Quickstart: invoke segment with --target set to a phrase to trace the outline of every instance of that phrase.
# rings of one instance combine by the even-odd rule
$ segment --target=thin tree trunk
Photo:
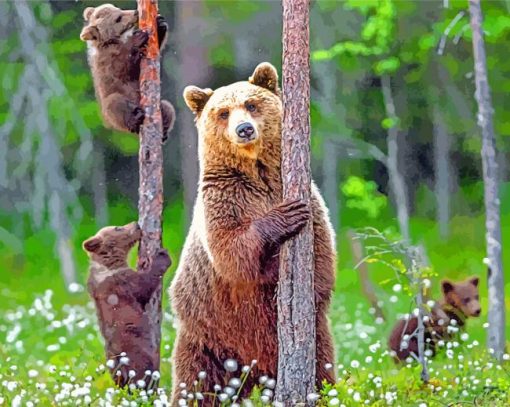
[[[145,119],[140,134],[139,165],[139,223],[142,233],[138,255],[138,272],[145,273],[150,272],[150,266],[162,244],[163,177],[162,128],[162,120],[160,108],[160,65],[156,21],[158,11],[157,0],[138,0],[139,28],[149,32],[150,36],[145,57],[141,60],[140,81],[141,106],[145,112]],[[162,293],[162,281],[153,293],[145,311],[152,330],[152,351],[154,355],[154,365],[151,370],[159,369],[162,313],[161,309]]]
[[[363,261],[364,256],[363,249],[360,239],[356,239],[355,233],[351,230],[348,231],[348,236],[351,242],[351,248],[354,262],[357,266],[363,293],[375,311],[375,318],[381,318],[383,322],[386,320],[382,308],[379,306],[379,302],[373,285],[369,277],[368,266],[367,262]]]
[[[381,83],[384,103],[387,117],[395,121],[388,130],[387,145],[387,165],[389,176],[390,185],[397,210],[397,217],[401,234],[404,240],[408,241],[410,237],[409,226],[409,210],[407,190],[404,179],[399,170],[398,163],[398,128],[396,122],[398,118],[396,114],[395,104],[393,98],[391,87],[390,77],[384,74],[381,78]]]
[[[202,86],[206,83],[209,76],[208,71],[207,51],[202,36],[193,34],[203,32],[202,24],[203,4],[201,0],[194,1],[181,1],[176,3],[178,42],[180,50],[181,59],[179,60],[181,83]],[[196,196],[199,170],[198,155],[198,137],[193,117],[189,109],[183,109],[181,118],[178,123],[180,132],[181,165],[185,208],[186,208],[186,218],[188,225],[191,220],[193,206]]]
[[[306,402],[306,396],[314,391],[315,381],[316,349],[315,332],[316,328],[315,315],[313,269],[313,233],[311,221],[299,234],[284,245],[281,252],[280,275],[278,290],[278,338],[279,348],[276,399],[288,406]],[[283,0],[283,102],[284,112],[282,134],[282,168],[283,194],[285,199],[299,199],[310,204],[311,171],[310,166],[310,116],[309,105],[310,101],[309,32],[309,0]]]
[[[504,353],[505,343],[505,306],[504,281],[502,263],[501,228],[500,223],[500,209],[497,160],[494,129],[492,120],[493,110],[488,80],[485,49],[482,26],[483,17],[479,0],[469,0],[470,22],[473,34],[474,68],[475,73],[476,97],[478,108],[478,123],[482,132],[482,156],[486,218],[486,241],[487,247],[489,300],[488,319],[489,324],[488,333],[488,347],[494,350],[495,357],[500,359]]]
[[[450,208],[450,194],[451,190],[450,185],[451,173],[449,153],[450,155],[450,138],[443,120],[442,114],[436,100],[433,107],[433,127],[434,149],[435,194],[436,198],[436,214],[441,238],[446,239],[449,234]]]

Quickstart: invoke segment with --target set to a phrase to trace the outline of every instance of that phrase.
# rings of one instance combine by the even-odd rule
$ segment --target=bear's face
[[[466,316],[473,317],[479,316],[481,312],[481,308],[479,300],[479,291],[478,287],[479,281],[479,277],[473,277],[463,282],[453,282],[446,280],[442,280],[442,290],[447,303],[462,311]]]
[[[122,10],[110,4],[105,4],[98,7],[89,7],[85,9],[83,14],[86,24],[79,37],[84,41],[90,41],[97,44],[102,44],[112,40],[122,40],[123,34],[127,36],[128,30],[134,28],[138,21],[138,12],[135,10]]]
[[[184,91],[184,98],[187,105],[197,117],[197,127],[201,141],[207,150],[204,154],[223,154],[230,152],[255,159],[268,141],[272,143],[279,143],[281,135],[282,102],[279,96],[278,81],[278,75],[276,70],[270,63],[262,63],[256,69],[248,81],[238,82],[215,90],[203,89],[193,86],[188,86]]]
[[[127,266],[127,257],[130,250],[141,238],[141,231],[137,221],[120,227],[111,226],[103,228],[94,236],[86,240],[83,244],[83,248],[88,254],[91,260],[109,269],[123,268]]]

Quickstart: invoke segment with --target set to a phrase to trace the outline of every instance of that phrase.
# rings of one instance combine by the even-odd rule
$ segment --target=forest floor
[[[420,368],[414,363],[397,367],[387,350],[387,338],[394,322],[399,315],[410,311],[411,299],[396,283],[394,274],[380,265],[370,265],[370,272],[388,322],[376,321],[359,285],[358,272],[353,268],[349,243],[344,229],[339,234],[338,244],[340,257],[337,274],[337,283],[330,314],[337,351],[337,363],[332,368],[337,370],[338,383],[334,387],[328,386],[321,390],[320,405],[357,406],[510,406],[510,355],[505,355],[501,363],[496,362],[485,349],[487,300],[483,261],[483,234],[475,232],[483,229],[483,217],[459,217],[452,221],[450,238],[446,243],[439,240],[433,222],[415,220],[412,225],[414,233],[422,237],[438,276],[433,281],[433,293],[437,294],[440,277],[461,278],[476,274],[481,277],[482,317],[468,320],[466,331],[455,340],[441,348],[438,355],[429,361],[430,382],[424,385],[420,380]],[[68,294],[63,287],[51,246],[51,230],[25,240],[23,261],[19,256],[7,256],[2,259],[2,267],[13,272],[0,272],[0,406],[50,406],[165,405],[169,397],[171,385],[171,370],[170,357],[174,334],[171,315],[166,304],[163,328],[161,380],[159,394],[150,394],[142,389],[130,393],[114,389],[103,358],[103,347],[97,327],[94,309],[82,285],[73,286],[75,293]],[[177,222],[166,224],[165,245],[172,254],[175,269],[184,234],[184,224]],[[253,395],[253,405],[261,405],[268,401],[273,383],[262,377],[263,384]],[[123,224],[130,220],[126,209],[114,208],[112,224]],[[76,236],[77,251],[81,241],[95,232],[96,226],[82,226]],[[182,208],[174,205],[166,209],[165,220],[180,219]],[[86,257],[79,253],[79,278],[83,285],[87,274]],[[509,227],[503,226],[504,242],[510,239]],[[507,214],[501,224],[510,225]],[[189,405],[201,405],[195,398]],[[171,271],[164,282],[168,287]],[[384,229],[384,223],[376,226]]]

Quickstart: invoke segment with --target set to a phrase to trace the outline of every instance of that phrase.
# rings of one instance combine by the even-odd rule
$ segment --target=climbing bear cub
[[[106,125],[118,130],[127,131],[138,134],[145,115],[140,106],[140,91],[139,86],[140,66],[143,50],[147,43],[149,38],[147,33],[137,28],[138,14],[136,10],[122,10],[110,4],[105,4],[98,7],[89,7],[85,9],[83,14],[86,24],[79,37],[88,44],[88,58],[92,73],[97,98],[100,104],[104,121]],[[172,128],[175,116],[174,108],[170,102],[162,99],[161,108],[163,127],[163,140],[167,139],[167,134]],[[157,24],[159,45],[161,50],[166,42],[168,26],[163,17],[157,16]]]
[[[441,284],[442,287],[443,297],[432,309],[425,321],[425,349],[429,349],[434,354],[437,343],[441,340],[451,340],[453,331],[459,328],[464,328],[467,317],[478,317],[481,312],[478,287],[479,281],[479,277],[472,277],[465,281],[461,282],[452,282],[444,279]],[[416,331],[418,324],[418,320],[416,316],[409,319],[403,319],[397,322],[389,338],[389,347],[395,354],[396,360],[404,360],[413,354],[418,356],[418,347],[417,338],[412,334]]]
[[[105,346],[107,353],[107,358],[117,360],[122,352],[132,352],[128,355],[132,360],[131,368],[135,365],[141,366],[136,377],[141,379],[146,366],[150,366],[152,356],[150,348],[152,338],[148,337],[150,330],[144,323],[143,313],[148,302],[170,264],[170,259],[166,250],[162,249],[155,256],[150,270],[142,273],[136,272],[127,265],[127,257],[130,251],[140,239],[141,233],[138,223],[134,222],[121,227],[110,226],[102,229],[94,236],[84,241],[83,246],[90,258],[90,274],[88,280],[88,290],[95,302],[101,331],[106,341]],[[122,375],[120,383],[126,384],[128,379],[128,366],[124,366],[121,370]]]
[[[335,249],[334,234],[324,202],[316,186],[312,184],[311,205],[298,201],[284,201],[282,192],[281,159],[282,106],[276,69],[270,63],[261,63],[247,81],[239,82],[214,90],[188,86],[184,91],[185,102],[196,116],[199,140],[200,182],[192,223],[170,291],[172,306],[178,320],[177,337],[173,355],[174,381],[173,405],[177,404],[181,383],[191,386],[201,370],[208,374],[201,382],[202,391],[213,393],[214,384],[225,385],[232,376],[241,372],[229,373],[224,366],[225,359],[235,359],[239,364],[249,365],[256,360],[252,373],[244,385],[242,396],[252,389],[257,377],[265,375],[276,379],[278,353],[276,292],[279,272],[279,255],[281,244],[299,232],[308,221],[312,221],[314,234],[314,279],[317,341],[316,356],[317,386],[324,380],[334,383],[335,377],[330,364],[335,362],[333,343],[327,320],[327,313],[334,282]],[[204,400],[204,405],[211,405],[211,400]]]

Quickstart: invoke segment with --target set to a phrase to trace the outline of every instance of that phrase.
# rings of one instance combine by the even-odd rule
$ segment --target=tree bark
[[[394,122],[388,130],[387,145],[387,165],[389,176],[390,185],[397,210],[397,217],[401,234],[404,240],[408,241],[410,237],[409,226],[409,209],[407,189],[404,178],[400,172],[398,165],[398,127]],[[384,74],[381,78],[381,84],[385,108],[387,117],[397,122],[397,118],[395,105],[391,89],[390,77]]]
[[[487,71],[486,57],[482,26],[482,15],[480,0],[469,0],[470,22],[473,34],[474,65],[476,92],[475,96],[478,106],[478,121],[482,134],[482,147],[481,151],[484,183],[484,192],[486,215],[486,234],[489,300],[488,317],[489,326],[488,331],[488,347],[494,350],[494,355],[498,360],[503,356],[505,345],[505,310],[504,281],[502,263],[502,257],[498,171],[495,138],[492,115],[493,110]]]
[[[145,119],[140,132],[139,165],[139,223],[142,233],[139,247],[138,260],[138,272],[143,273],[150,272],[151,263],[162,244],[163,177],[162,126],[162,118],[160,108],[160,64],[156,20],[158,12],[157,0],[138,0],[139,29],[149,32],[150,36],[145,57],[141,60],[140,79],[140,105],[145,112]],[[162,313],[161,309],[162,293],[162,281],[161,280],[153,293],[145,310],[152,332],[152,352],[157,355],[157,364],[150,369],[159,370]]]
[[[299,234],[284,245],[281,251],[280,276],[278,288],[278,339],[279,345],[276,399],[288,406],[306,402],[307,394],[313,393],[315,382],[316,350],[315,335],[316,328],[315,317],[313,266],[313,236],[312,221]],[[309,32],[309,0],[283,0],[283,106],[284,110],[282,134],[282,167],[283,195],[285,199],[298,200],[310,203],[311,170],[310,165],[310,116],[309,105],[310,101]]]

